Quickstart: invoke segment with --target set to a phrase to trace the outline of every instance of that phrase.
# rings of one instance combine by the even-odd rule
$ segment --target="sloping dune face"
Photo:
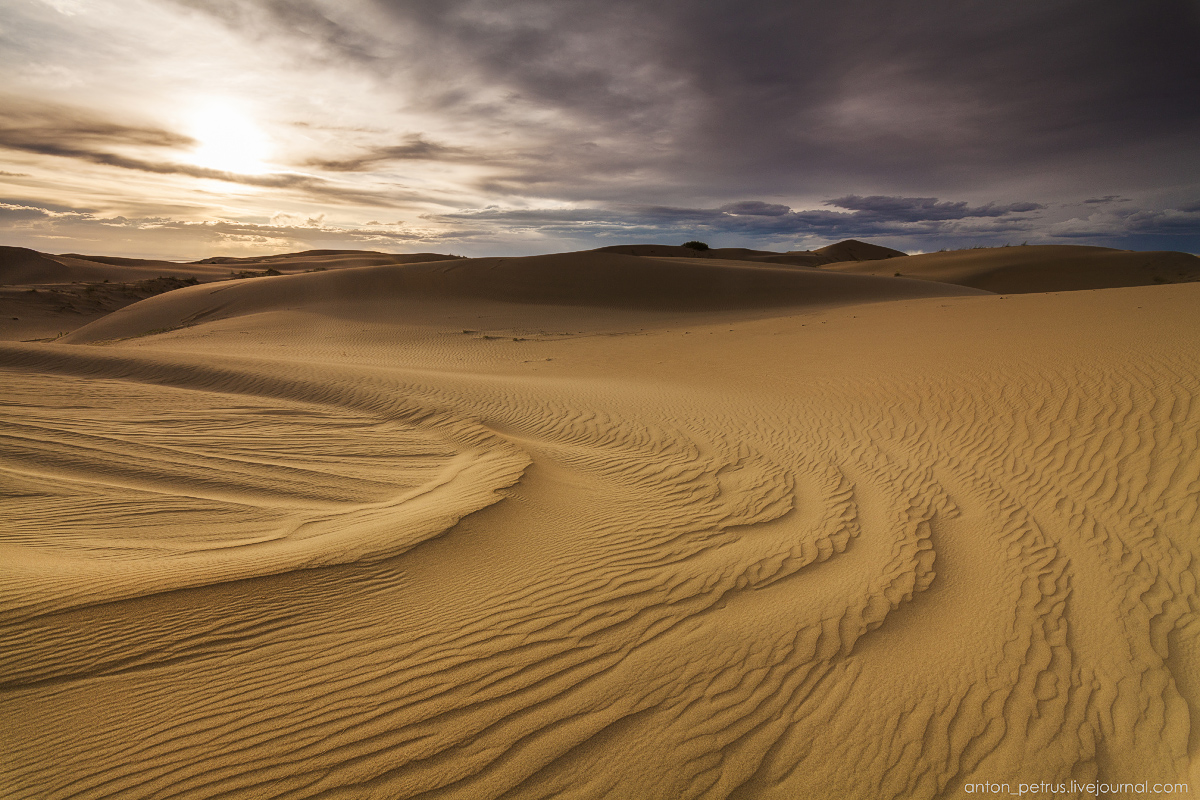
[[[829,269],[850,274],[875,275],[898,275],[978,288],[997,293],[1024,293],[1140,286],[1200,281],[1200,257],[1186,253],[1169,251],[1137,252],[1085,246],[1043,245],[1036,246],[1002,247],[923,254],[890,261],[862,262],[852,261],[831,265]]]
[[[867,305],[777,306],[757,319],[705,303],[659,317],[575,304],[464,301],[462,290],[426,293],[396,314],[347,318],[355,298],[330,294],[330,275],[269,280],[321,282],[272,304],[242,296],[186,327],[107,345],[0,345],[4,382],[4,563],[0,786],[5,796],[34,798],[397,797],[924,798],[973,796],[974,783],[1193,782],[1200,776],[1200,632],[1196,588],[1200,535],[1200,336],[1193,322],[1200,286],[1163,286],[1058,295],[895,297]],[[196,314],[197,286],[122,311],[124,336],[170,314]]]
[[[77,330],[64,342],[91,343],[132,337],[213,320],[288,309],[356,316],[363,314],[363,306],[395,308],[402,304],[451,303],[443,317],[462,316],[455,303],[466,301],[498,301],[530,307],[577,307],[619,312],[633,310],[648,312],[747,311],[793,307],[820,307],[909,298],[985,294],[982,290],[911,280],[887,280],[872,276],[804,271],[734,261],[647,257],[603,252],[584,252],[515,258],[486,258],[368,267],[197,287],[124,309]],[[532,309],[523,315],[534,318],[544,315]]]
[[[430,412],[405,405],[403,398],[374,398],[334,379],[323,385],[220,370],[195,370],[184,381],[176,369],[108,361],[84,362],[69,356],[47,362],[14,352],[11,365],[35,363],[51,372],[34,376],[22,370],[6,374],[5,438],[0,442],[0,467],[6,475],[5,533],[1,541],[22,580],[0,589],[0,601],[17,618],[62,606],[103,601],[328,564],[376,560],[406,550],[498,498],[492,490],[514,483],[528,461],[524,455],[481,430],[460,424],[431,425],[418,419]],[[97,368],[113,370],[124,379],[91,379],[81,394],[77,373]],[[325,400],[335,393],[338,405],[331,410]]]
[[[69,271],[65,266],[35,251],[24,248],[5,246],[0,246],[0,284],[23,284],[33,282],[50,282],[68,279]]]

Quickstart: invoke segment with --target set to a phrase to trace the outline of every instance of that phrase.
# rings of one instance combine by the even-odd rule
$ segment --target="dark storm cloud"
[[[1047,167],[1077,168],[1090,161],[1112,174],[1200,172],[1195,150],[1181,151],[1187,135],[1200,135],[1200,15],[1194,0],[1017,0],[1003,4],[944,0],[900,4],[882,0],[697,2],[693,0],[580,2],[564,0],[368,0],[349,6],[318,0],[181,0],[227,20],[322,46],[329,55],[412,76],[409,101],[450,114],[481,115],[543,134],[559,145],[591,139],[631,173],[657,175],[660,187],[696,194],[837,191],[837,187],[967,187],[1015,175],[1044,180]],[[611,199],[600,186],[615,168],[599,156],[583,164],[561,149],[529,179],[518,170],[495,183],[496,188],[536,185],[544,197]],[[1169,144],[1137,165],[1111,158],[1117,151],[1152,141]],[[369,19],[392,21],[366,30],[353,9],[370,9]],[[519,119],[520,108],[550,110],[559,116]]]
[[[818,237],[828,239],[871,236],[928,234],[955,230],[958,223],[971,222],[976,230],[992,233],[1029,229],[1030,223],[1023,215],[1043,207],[1036,203],[1020,203],[974,207],[958,202],[939,202],[936,198],[876,197],[849,197],[828,201],[826,205],[846,210],[793,210],[785,205],[753,201],[736,202],[714,209],[659,206],[633,206],[597,209],[489,209],[431,216],[427,219],[443,223],[486,222],[509,228],[535,229],[544,233],[571,236],[617,235],[674,236],[688,232],[770,238]]]
[[[770,204],[760,201],[742,201],[724,205],[719,208],[720,211],[728,214],[742,216],[762,216],[773,217],[784,216],[791,211],[790,207],[780,204]]]
[[[352,172],[369,170],[390,161],[462,161],[478,163],[488,158],[484,155],[472,153],[464,148],[450,147],[425,140],[418,134],[408,136],[405,144],[377,147],[352,157],[341,159],[310,159],[305,165],[329,171]]]
[[[171,0],[177,5],[219,18],[231,27],[245,34],[263,37],[281,32],[295,38],[312,40],[337,53],[340,58],[366,63],[374,61],[370,51],[374,40],[370,33],[341,25],[331,20],[318,4],[307,0]]]
[[[130,125],[103,118],[89,111],[62,105],[36,103],[22,98],[0,97],[0,105],[5,111],[0,120],[0,147],[47,155],[74,157],[95,157],[102,149],[117,146],[184,147],[194,143],[192,139],[177,133],[153,127]]]
[[[1145,241],[1155,240],[1155,249],[1185,249],[1200,228],[1200,203],[1177,209],[1148,209],[1124,208],[1090,216],[1082,220],[1074,220],[1055,231],[1054,236],[1078,239],[1123,239],[1136,248]]]
[[[975,217],[997,217],[1045,209],[1044,205],[1028,202],[999,205],[992,203],[982,206],[970,207],[965,201],[955,202],[939,202],[937,198],[929,197],[860,196],[849,195],[825,202],[829,205],[859,212],[858,217],[886,221],[920,222],[938,220],[954,220]]]
[[[167,119],[207,92],[242,103],[293,171],[242,176],[189,163],[187,138],[153,125],[34,105],[0,119],[0,147],[20,153],[36,184],[61,166],[48,157],[142,173],[228,181],[275,191],[254,192],[253,220],[268,218],[279,206],[313,217],[336,203],[342,213],[380,219],[390,206],[412,214],[461,207],[461,214],[429,214],[430,227],[490,232],[491,241],[554,248],[589,239],[712,232],[746,246],[812,243],[814,239],[879,236],[912,249],[995,242],[1019,231],[1032,240],[1087,237],[1103,242],[1171,241],[1177,249],[1200,250],[1200,227],[1193,205],[1200,191],[1200,47],[1200,9],[1195,0],[923,0],[919,2],[790,0],[190,0],[151,0],[157,21],[204,42],[192,53],[181,38],[144,50],[144,69],[166,76],[143,94],[142,117]],[[9,58],[15,86],[88,86],[88,62],[57,57],[91,30],[71,16],[41,9],[45,33],[36,50],[45,60]],[[104,72],[98,62],[94,107],[131,108],[139,89],[128,85],[129,66]],[[135,216],[163,212],[143,201],[106,204]],[[178,198],[195,184],[175,178],[159,182]],[[93,191],[110,171],[77,169]],[[104,53],[112,66],[131,57],[115,45]],[[81,88],[46,95],[75,103]],[[171,77],[192,76],[189,95]],[[107,21],[117,39],[126,23]]]

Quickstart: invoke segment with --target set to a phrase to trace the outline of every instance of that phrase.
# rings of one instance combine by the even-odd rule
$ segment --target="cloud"
[[[98,155],[101,147],[149,147],[166,148],[185,147],[195,143],[190,137],[155,127],[131,125],[109,120],[87,110],[58,104],[40,103],[17,97],[0,97],[0,106],[6,111],[0,119],[0,147],[42,154],[78,157],[82,154]]]
[[[278,211],[267,223],[224,219],[194,221],[159,217],[102,216],[91,210],[51,208],[20,202],[0,202],[0,229],[4,229],[6,243],[59,253],[62,239],[88,244],[99,253],[120,243],[125,250],[141,257],[196,260],[212,254],[250,254],[267,250],[281,252],[319,248],[346,249],[426,250],[471,239],[486,232],[468,227],[406,226],[383,230],[355,225],[327,223],[324,215],[306,217]]]
[[[352,172],[368,170],[386,162],[395,161],[438,161],[442,162],[465,161],[477,163],[490,160],[482,154],[472,154],[469,150],[459,147],[451,147],[427,141],[419,134],[410,134],[404,144],[375,147],[354,157],[341,159],[321,158],[309,159],[305,165],[329,171]]]
[[[784,216],[791,211],[790,207],[780,204],[770,204],[760,201],[742,201],[721,206],[719,210],[724,213],[737,216],[764,216],[773,217]]]
[[[263,223],[282,207],[295,218],[282,227],[321,236],[335,218],[404,220],[406,231],[476,231],[474,240],[545,250],[629,237],[704,235],[751,245],[806,246],[823,238],[878,237],[923,250],[1014,235],[1045,241],[1087,229],[1107,242],[1152,236],[1200,249],[1200,233],[1177,198],[1200,196],[1200,98],[1193,89],[1200,74],[1200,16],[1193,0],[1022,0],[965,8],[955,0],[899,4],[877,0],[748,0],[741,4],[660,0],[148,0],[142,15],[114,14],[126,0],[90,0],[68,17],[36,3],[15,5],[0,63],[10,77],[9,97],[0,97],[0,140],[36,203],[79,197],[133,219],[242,216]],[[172,124],[211,95],[224,95],[272,140],[275,156],[293,168],[264,175],[243,175],[192,165]],[[47,77],[63,71],[79,81],[70,86]]]
[[[240,33],[260,40],[273,36],[283,35],[290,39],[318,42],[339,60],[349,60],[368,63],[375,59],[371,51],[376,42],[370,30],[357,30],[355,26],[339,24],[332,17],[331,10],[308,0],[172,0],[176,5],[215,17]]]
[[[1029,202],[1013,203],[1002,205],[991,203],[983,206],[971,207],[964,201],[956,202],[940,202],[935,197],[861,196],[849,195],[837,199],[826,201],[826,205],[848,209],[859,213],[860,218],[894,221],[919,222],[937,220],[955,220],[976,217],[998,217],[1044,209],[1045,205]]]
[[[40,0],[46,5],[51,7],[60,13],[67,16],[74,16],[83,10],[83,0]]]
[[[1200,225],[1200,210],[1126,209],[1098,211],[1085,217],[1040,224],[1030,212],[996,209],[1027,206],[1023,203],[990,203],[975,207],[927,198],[888,198],[824,208],[776,211],[775,204],[749,200],[729,205],[731,209],[636,205],[569,208],[488,208],[423,216],[416,224],[334,223],[327,216],[277,212],[266,221],[215,219],[201,221],[154,217],[104,216],[92,210],[42,206],[24,200],[0,201],[0,229],[6,230],[6,242],[41,250],[63,249],[54,243],[66,239],[87,244],[71,247],[105,253],[118,245],[133,256],[195,259],[214,254],[247,254],[319,248],[452,251],[470,254],[552,252],[631,242],[680,242],[700,236],[716,246],[750,246],[782,250],[810,249],[839,239],[867,238],[902,249],[922,249],[935,236],[940,246],[963,247],[1021,242],[1085,241],[1146,249],[1187,249]],[[744,208],[772,211],[768,214],[734,213]],[[929,209],[922,218],[911,209]]]
[[[1044,207],[1035,203],[990,204],[973,207],[964,202],[941,202],[934,198],[848,196],[825,202],[843,211],[819,209],[793,210],[786,205],[747,200],[714,208],[695,208],[660,206],[625,206],[600,208],[538,209],[506,209],[497,207],[446,214],[430,215],[425,218],[442,224],[487,223],[510,229],[534,229],[557,236],[614,237],[635,235],[672,238],[691,233],[773,240],[802,237],[853,238],[884,235],[905,236],[966,232],[965,221],[975,221],[974,231],[994,232],[1029,229],[1029,222],[1022,215]]]
[[[1142,209],[1132,208],[1093,213],[1085,217],[1075,217],[1052,224],[1047,231],[1052,237],[1097,241],[1120,240],[1135,246],[1153,241],[1155,249],[1194,249],[1200,230],[1200,202],[1175,209]]]
[[[191,137],[160,128],[125,124],[108,119],[88,110],[64,105],[42,104],[18,98],[0,98],[0,104],[7,112],[0,120],[0,148],[41,155],[75,159],[99,165],[161,175],[177,175],[266,188],[290,190],[315,198],[387,207],[396,205],[398,198],[390,193],[338,185],[318,176],[293,172],[279,172],[264,174],[244,174],[170,160],[127,154],[131,149],[143,152],[173,151],[195,144]]]
[[[353,63],[389,82],[408,108],[453,122],[458,131],[501,133],[523,143],[539,142],[546,161],[515,166],[488,186],[571,200],[622,200],[606,179],[625,178],[626,192],[654,187],[659,201],[720,191],[742,197],[807,189],[827,195],[854,186],[963,188],[1022,175],[1031,185],[1045,178],[1047,165],[1090,169],[1097,184],[1123,176],[1173,173],[1181,166],[1198,177],[1200,162],[1184,143],[1200,134],[1200,105],[1193,87],[1200,72],[1200,18],[1190,0],[1021,0],[964,11],[952,0],[900,5],[877,0],[833,4],[808,0],[751,0],[739,5],[688,1],[579,3],[562,0],[362,0],[349,4],[323,0],[178,0],[244,30],[301,44],[328,64]],[[361,169],[374,161],[346,159],[344,169]],[[587,156],[579,146],[587,142],[597,145]],[[401,146],[394,158],[413,157]]]
[[[50,206],[8,202],[0,199],[0,220],[54,219],[59,218],[84,218],[91,216],[91,211]]]
[[[270,224],[275,227],[302,228],[323,228],[326,216],[324,213],[306,217],[302,215],[291,214],[284,212],[278,212],[271,216]]]

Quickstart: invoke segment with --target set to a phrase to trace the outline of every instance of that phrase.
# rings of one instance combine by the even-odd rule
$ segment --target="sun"
[[[269,170],[266,160],[270,155],[270,141],[254,120],[231,104],[215,102],[195,108],[189,116],[187,132],[196,143],[189,156],[190,163],[218,171],[242,174],[261,174]]]

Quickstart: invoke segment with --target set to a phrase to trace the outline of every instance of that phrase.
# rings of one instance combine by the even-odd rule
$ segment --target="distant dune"
[[[87,255],[72,253],[53,255],[48,257],[65,263],[78,262],[87,262],[91,264],[102,264],[114,266],[145,267],[160,270],[165,267],[179,267],[180,263],[160,260],[105,256]]]
[[[242,266],[265,265],[283,272],[302,271],[314,268],[329,269],[390,264],[401,264],[448,260],[458,257],[442,254],[431,253],[397,254],[350,250],[313,250],[302,252],[251,258],[212,257],[194,263],[204,265],[227,265]]]
[[[251,258],[212,257],[192,262],[182,262],[76,254],[52,255],[17,247],[0,247],[0,285],[36,285],[77,282],[130,282],[166,276],[183,278],[194,277],[203,281],[228,278],[232,272],[273,269],[278,272],[285,273],[387,264],[401,264],[452,259],[456,256],[434,253],[394,254],[365,251],[318,250]]]
[[[977,784],[1172,782],[1200,791],[1200,289],[1189,256],[1086,248],[1020,247],[911,256],[853,241],[807,253],[713,250],[702,256],[656,245],[529,257],[464,259],[331,251],[186,266],[177,278],[69,284],[88,264],[140,276],[159,267],[7,248],[0,266],[23,283],[0,291],[0,301],[43,315],[0,329],[10,340],[59,324],[52,341],[0,341],[0,798],[35,800],[78,798],[741,798],[926,800],[980,796]]]
[[[838,264],[829,268],[848,274],[893,275],[898,272],[903,276],[972,287],[1003,294],[1109,288],[1200,281],[1200,257],[1178,252],[1135,252],[1096,247],[1068,246],[1017,246],[933,253],[906,257],[902,262],[870,262]]]
[[[615,245],[598,248],[593,252],[652,257],[675,257],[721,259],[737,259],[746,260],[758,256],[770,256],[779,254],[772,251],[761,251],[742,248],[719,248],[699,249],[677,245],[643,244],[632,244],[630,245]]]
[[[310,251],[257,258],[234,258],[216,257],[188,263],[77,254],[51,255],[23,248],[0,247],[0,341],[57,338],[119,309],[157,294],[192,284],[384,264],[401,264],[454,259],[454,256],[430,253],[396,255],[363,251]]]
[[[856,240],[847,240],[812,251],[836,262],[861,261],[865,262],[889,259],[908,255],[904,252]]]
[[[811,251],[794,251],[785,253],[737,248],[713,248],[702,250],[681,246],[646,244],[634,245],[617,245],[599,248],[596,252],[603,252],[652,257],[679,257],[750,261],[799,266],[817,266],[844,261],[867,261],[891,258],[907,255],[901,251],[855,240],[846,240],[841,242]]]
[[[27,248],[0,246],[0,285],[14,285],[34,283],[53,283],[71,280],[69,269],[61,263],[38,252]]]

